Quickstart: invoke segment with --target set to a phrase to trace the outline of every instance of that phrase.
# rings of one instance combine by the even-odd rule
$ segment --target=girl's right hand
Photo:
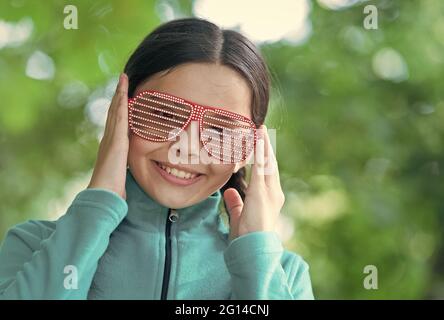
[[[104,134],[99,146],[98,154],[90,183],[87,188],[102,188],[107,189],[116,193],[126,200],[126,193],[125,189],[127,162],[128,157],[129,143],[128,116],[128,76],[124,73],[120,75],[118,84],[108,112]]]

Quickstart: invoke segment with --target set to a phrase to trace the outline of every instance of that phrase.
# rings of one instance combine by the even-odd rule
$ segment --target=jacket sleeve
[[[291,299],[314,299],[310,278],[308,270],[308,265],[300,256],[293,253],[289,253],[287,258],[283,259],[284,251],[282,244],[277,234],[273,232],[253,232],[234,239],[231,242],[224,252],[224,259],[231,277],[232,294],[231,299],[251,300],[272,299],[286,300]]]
[[[79,192],[65,214],[53,223],[54,227],[50,231],[44,232],[43,224],[33,220],[17,225],[9,230],[0,249],[0,299],[86,299],[99,260],[107,248],[110,235],[123,219],[128,209],[126,201],[114,192],[98,188],[91,188]]]

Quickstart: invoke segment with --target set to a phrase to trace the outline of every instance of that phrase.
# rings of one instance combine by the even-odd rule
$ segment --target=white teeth
[[[179,170],[175,168],[171,168],[159,163],[159,166],[164,170],[170,174],[175,176],[179,178],[186,179],[191,179],[196,177],[197,175],[192,173]]]

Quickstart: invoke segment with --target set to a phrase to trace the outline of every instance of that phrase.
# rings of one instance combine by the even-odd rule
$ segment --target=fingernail
[[[258,137],[259,139],[263,139],[264,137],[264,132],[265,134],[264,130],[266,130],[266,127],[263,125],[260,126],[258,131],[259,131]]]

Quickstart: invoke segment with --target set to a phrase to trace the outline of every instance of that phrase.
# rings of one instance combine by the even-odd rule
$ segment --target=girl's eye
[[[154,110],[153,112],[158,115],[163,116],[161,117],[172,118],[170,119],[174,118],[174,115],[170,113],[162,111]]]
[[[162,115],[165,117],[170,118],[174,118],[174,115],[171,114],[166,112],[162,112]]]
[[[223,133],[223,129],[218,127],[213,126],[209,127],[213,130],[214,130],[220,133]]]

